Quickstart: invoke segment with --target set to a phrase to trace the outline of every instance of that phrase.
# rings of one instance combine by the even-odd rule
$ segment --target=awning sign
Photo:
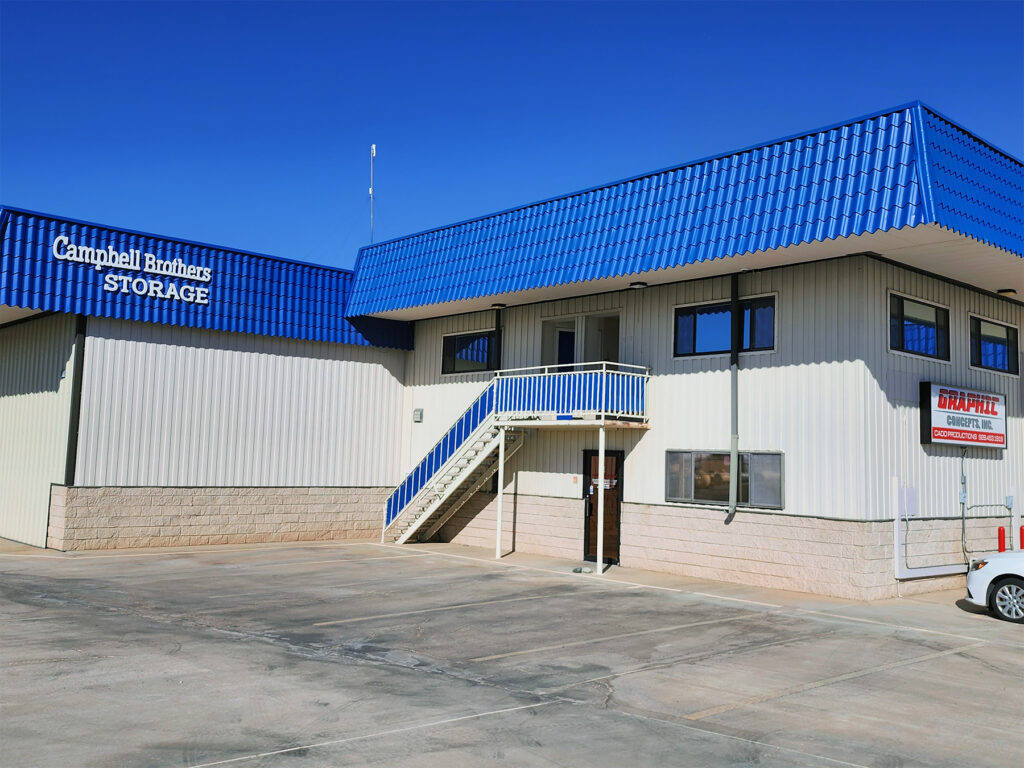
[[[1003,395],[923,381],[920,386],[921,432],[921,444],[946,444],[1006,449],[1006,401]]]

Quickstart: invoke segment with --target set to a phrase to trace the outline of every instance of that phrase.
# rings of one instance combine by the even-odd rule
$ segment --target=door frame
[[[616,503],[616,520],[618,532],[617,539],[618,543],[614,558],[605,558],[605,564],[618,564],[621,547],[621,513],[623,501],[624,473],[624,450],[605,450],[606,457],[613,457],[617,459],[619,469],[617,502]],[[589,486],[590,470],[590,458],[599,456],[599,449],[584,449],[583,454],[583,512],[584,531],[582,559],[586,562],[590,541],[590,525],[586,514],[588,501],[586,490]],[[595,554],[595,564],[598,556]]]

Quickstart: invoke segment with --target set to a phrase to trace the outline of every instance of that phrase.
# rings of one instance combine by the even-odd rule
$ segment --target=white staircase
[[[384,531],[382,540],[402,544],[411,541],[427,541],[497,473],[502,432],[492,413],[476,431],[435,475],[425,485],[405,509]],[[526,434],[521,430],[506,428],[504,432],[506,462],[520,449]]]

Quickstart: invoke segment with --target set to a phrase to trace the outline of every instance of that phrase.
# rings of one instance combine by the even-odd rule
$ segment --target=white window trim
[[[968,343],[967,347],[968,369],[982,373],[1006,376],[1012,378],[1020,378],[1021,374],[992,368],[977,366],[971,364],[972,349],[973,343],[971,336],[971,320],[976,319],[1007,328],[1017,330],[1017,342],[1018,372],[1021,368],[1021,328],[1016,325],[968,311],[967,335]]]
[[[885,348],[891,354],[916,360],[953,365],[954,338],[954,314],[951,306],[938,302],[887,288],[884,312],[885,312],[884,339]],[[921,304],[946,310],[949,323],[947,331],[949,338],[949,359],[935,357],[891,348],[891,296],[897,296]]]
[[[671,308],[670,334],[671,339],[669,360],[676,363],[697,360],[706,360],[722,358],[728,358],[732,352],[728,351],[679,356],[675,354],[676,330],[676,310],[726,304],[730,303],[731,299],[727,298],[693,303],[674,304]],[[741,350],[739,354],[744,357],[759,355],[766,355],[777,354],[779,350],[779,291],[772,291],[763,293],[740,296],[740,302],[769,297],[774,298],[773,335],[773,347],[769,349],[762,349],[745,351]]]
[[[444,355],[444,339],[448,337],[493,333],[497,330],[496,326],[489,326],[491,327],[477,329],[452,332],[441,334],[441,359],[439,368],[443,371],[439,374],[442,379],[448,379],[454,377],[473,377],[492,375],[496,369],[488,369],[477,371],[443,373]]]

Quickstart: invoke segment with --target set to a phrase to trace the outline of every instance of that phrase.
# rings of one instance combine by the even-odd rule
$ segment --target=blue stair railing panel
[[[609,363],[596,363],[597,370],[574,370],[572,366],[557,366],[501,372],[407,476],[387,500],[385,527],[390,526],[461,449],[486,420],[494,414],[513,420],[552,416],[557,419],[594,418],[601,420],[609,418],[646,419],[646,393],[649,370],[636,366],[620,366],[630,370],[608,370]]]
[[[409,474],[387,500],[385,526],[390,525],[468,439],[493,412],[494,398],[494,387],[492,382],[477,399]]]

